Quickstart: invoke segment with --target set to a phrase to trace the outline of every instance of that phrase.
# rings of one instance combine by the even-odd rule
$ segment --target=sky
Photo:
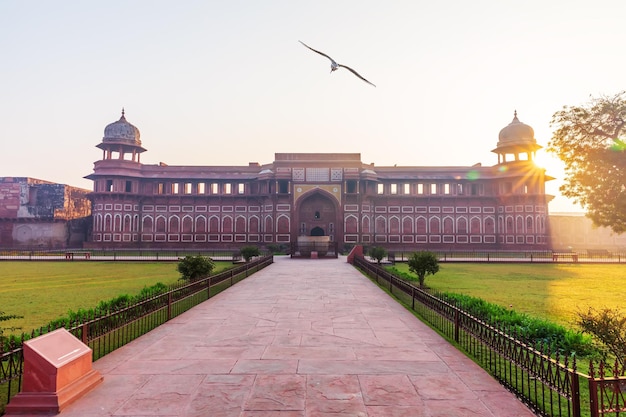
[[[103,155],[95,146],[102,141],[105,126],[119,119],[123,107],[128,121],[140,129],[142,144],[148,151],[142,154],[142,163],[178,165],[242,165],[273,162],[275,153],[299,152],[360,153],[363,162],[383,166],[447,166],[496,165],[498,132],[510,123],[516,110],[520,121],[533,127],[537,142],[545,147],[552,136],[551,117],[564,106],[584,105],[592,98],[623,91],[626,59],[620,49],[626,36],[626,1],[622,0],[480,0],[404,1],[340,0],[194,1],[129,0],[86,1],[0,0],[0,176],[31,177],[92,189],[92,182],[83,178],[93,172],[93,163]],[[558,194],[563,175],[561,162],[541,149],[536,159],[556,180],[547,183],[547,193],[557,196],[550,204],[550,212],[580,211],[581,207]],[[343,68],[330,74],[330,61],[304,47],[299,40],[351,67],[377,86],[368,85]]]

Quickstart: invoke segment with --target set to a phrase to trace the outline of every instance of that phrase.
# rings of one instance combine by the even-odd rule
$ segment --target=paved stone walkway
[[[60,417],[118,416],[123,417],[163,416],[244,417],[341,417],[348,416],[395,417],[534,416],[529,410],[478,366],[454,348],[347,263],[345,259],[301,260],[276,256],[274,264],[93,364],[104,376],[104,383],[61,412]]]

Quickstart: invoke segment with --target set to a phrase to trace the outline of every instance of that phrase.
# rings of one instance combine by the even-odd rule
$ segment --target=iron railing
[[[0,261],[5,260],[21,261],[25,260],[42,261],[80,261],[95,260],[100,261],[104,260],[109,261],[177,261],[179,258],[189,255],[193,256],[198,255],[205,256],[217,261],[238,261],[242,260],[240,250],[236,248],[208,250],[178,249],[99,249],[95,250],[76,248],[68,248],[57,250],[27,249],[0,249]]]
[[[626,263],[626,253],[622,252],[613,252],[606,250],[585,250],[581,251],[569,250],[521,251],[494,251],[430,250],[437,255],[441,262],[479,262],[502,263],[510,262],[521,263]],[[412,247],[389,249],[386,260],[390,262],[405,262],[410,258],[413,253],[423,249]],[[369,253],[369,248],[365,248],[364,253]]]
[[[487,323],[473,316],[447,301],[441,299],[395,276],[383,268],[362,257],[356,256],[353,264],[360,269],[417,313],[430,324],[454,342],[501,383],[520,398],[532,411],[541,416],[594,417],[619,415],[626,412],[626,376],[624,369],[619,369],[617,360],[609,376],[605,364],[601,362],[598,371],[590,364],[590,376],[578,371],[575,358],[562,357],[540,346],[534,346],[521,340],[516,334]]]
[[[212,276],[172,286],[167,292],[147,297],[136,303],[111,311],[96,311],[89,316],[65,325],[66,329],[92,349],[92,356],[94,361],[113,351],[208,299],[217,293],[244,279],[253,273],[273,263],[273,255],[268,255]],[[22,334],[18,343],[0,344],[0,416],[11,397],[20,392],[23,370],[23,358],[22,343],[26,340],[57,329],[50,326],[26,334]]]

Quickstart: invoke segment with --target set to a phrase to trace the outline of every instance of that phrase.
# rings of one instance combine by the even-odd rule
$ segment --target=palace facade
[[[187,247],[218,248],[251,245],[265,246],[287,244],[297,241],[298,236],[328,236],[342,248],[359,243],[380,245],[389,248],[480,250],[535,250],[550,249],[548,203],[553,197],[545,194],[545,182],[553,179],[534,163],[535,152],[540,149],[531,127],[519,121],[516,113],[512,122],[500,131],[496,147],[497,163],[492,166],[400,167],[378,166],[363,163],[359,153],[276,153],[273,162],[265,164],[253,163],[241,166],[172,166],[140,163],[140,155],[145,152],[138,129],[127,121],[123,112],[119,120],[105,127],[103,140],[96,146],[102,150],[102,159],[95,162],[93,173],[85,177],[93,180],[92,205],[93,228],[86,248]]]

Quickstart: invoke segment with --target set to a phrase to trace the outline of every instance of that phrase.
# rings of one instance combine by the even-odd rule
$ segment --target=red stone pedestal
[[[310,258],[313,259],[318,259],[318,252],[316,251],[311,251]]]
[[[24,360],[24,373],[22,391],[15,396],[6,407],[6,415],[57,413],[101,382],[103,378],[100,373],[92,369],[92,350],[65,329],[60,329],[31,340],[24,342],[23,348]]]

